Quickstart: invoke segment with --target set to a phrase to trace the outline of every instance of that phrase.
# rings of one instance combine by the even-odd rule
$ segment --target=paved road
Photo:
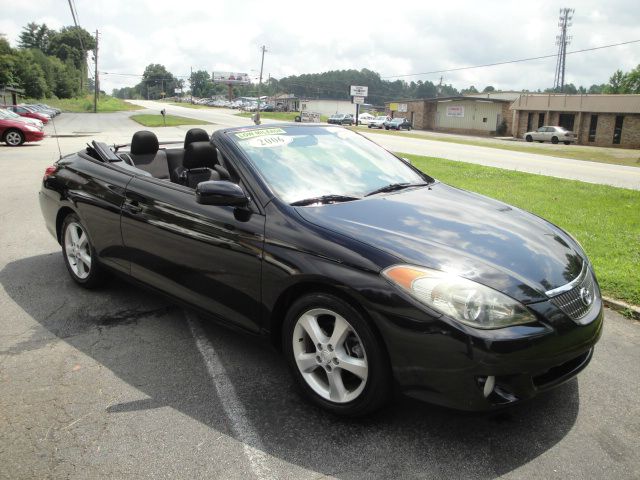
[[[436,157],[526,172],[632,189],[640,190],[640,168],[560,158],[537,154],[502,150],[494,148],[466,145],[423,139],[363,132],[367,136],[390,151]],[[134,103],[159,111],[165,107],[168,113],[187,116],[213,122],[220,126],[239,126],[252,124],[251,119],[235,116],[236,111],[224,109],[194,109],[150,101],[135,101]],[[266,119],[263,123],[272,123],[275,121]]]
[[[578,180],[590,183],[610,185],[625,188],[640,190],[640,168],[601,163],[560,158],[543,155],[490,148],[399,136],[370,133],[366,132],[367,136],[390,151],[430,156],[471,163],[556,177]]]
[[[52,478],[135,478],[314,479],[332,477],[343,479],[381,478],[636,479],[640,477],[640,402],[637,388],[640,383],[640,325],[607,310],[605,332],[589,368],[577,379],[529,403],[498,413],[481,415],[457,413],[401,398],[379,414],[359,421],[333,417],[304,402],[297,393],[280,356],[265,343],[207,322],[155,295],[115,280],[101,290],[88,293],[69,280],[57,245],[44,228],[36,197],[43,170],[57,154],[54,139],[46,139],[42,144],[15,149],[0,146],[0,220],[0,440],[0,479]],[[104,129],[104,134],[113,138],[126,133]],[[61,139],[81,144],[86,138]]]

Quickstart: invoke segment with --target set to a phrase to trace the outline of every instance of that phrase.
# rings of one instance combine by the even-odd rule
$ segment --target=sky
[[[437,2],[404,0],[396,3],[369,1],[254,1],[74,0],[81,27],[91,32],[100,31],[99,68],[103,90],[135,85],[140,77],[115,74],[142,74],[146,65],[159,62],[177,77],[188,78],[190,67],[196,70],[245,72],[257,80],[262,44],[267,47],[264,64],[264,76],[280,77],[331,70],[367,68],[389,77],[553,54],[557,52],[558,14],[561,7],[575,8],[568,51],[640,39],[640,8],[637,0],[581,0],[575,3],[547,1],[459,1]],[[488,84],[503,90],[542,89],[553,86],[556,58],[516,64],[444,73],[442,82],[460,89],[473,85],[481,91]],[[566,83],[588,86],[606,82],[616,69],[627,71],[640,64],[640,43],[567,56]],[[28,2],[12,2],[11,8],[3,8],[0,30],[15,47],[22,27],[32,21],[56,28],[74,24],[67,0],[39,0]],[[439,82],[441,74],[406,76],[401,79]]]

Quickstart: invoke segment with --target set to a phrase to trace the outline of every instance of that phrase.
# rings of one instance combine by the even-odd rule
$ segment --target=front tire
[[[63,258],[68,271],[73,280],[79,285],[85,288],[90,289],[96,288],[104,282],[105,276],[103,271],[97,260],[97,255],[92,245],[85,228],[76,214],[70,214],[64,219],[61,232]]]
[[[306,397],[319,406],[336,414],[348,416],[361,416],[381,408],[389,399],[391,388],[391,375],[386,352],[366,319],[348,303],[330,294],[316,293],[303,296],[290,307],[283,325],[283,347],[289,366],[298,385]]]
[[[13,147],[22,145],[25,141],[25,136],[20,130],[16,129],[9,129],[4,133],[3,141],[9,146]]]
[[[531,135],[527,135],[525,139],[528,142],[532,142],[533,140],[532,136]]]

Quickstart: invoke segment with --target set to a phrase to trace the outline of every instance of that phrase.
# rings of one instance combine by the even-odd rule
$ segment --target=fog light
[[[492,392],[495,386],[495,376],[488,376],[484,384],[483,393],[483,394],[486,399]]]

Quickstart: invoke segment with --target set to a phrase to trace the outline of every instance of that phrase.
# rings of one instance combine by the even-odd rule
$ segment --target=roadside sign
[[[228,72],[212,72],[212,79],[214,83],[236,84],[241,85],[249,84],[250,80],[248,74],[244,73]]]
[[[455,117],[464,118],[464,106],[447,106],[446,112],[446,116],[449,117]]]
[[[398,111],[398,103],[390,103],[389,106],[389,110],[392,111]]]
[[[407,111],[407,104],[401,104],[403,103],[399,104],[398,105],[398,112],[406,113]]]
[[[351,87],[350,85],[350,95],[352,96],[367,97],[368,95],[368,86],[356,86],[352,85]]]
[[[354,96],[353,99],[353,103],[356,104],[364,104],[365,102],[365,97],[363,96]]]

